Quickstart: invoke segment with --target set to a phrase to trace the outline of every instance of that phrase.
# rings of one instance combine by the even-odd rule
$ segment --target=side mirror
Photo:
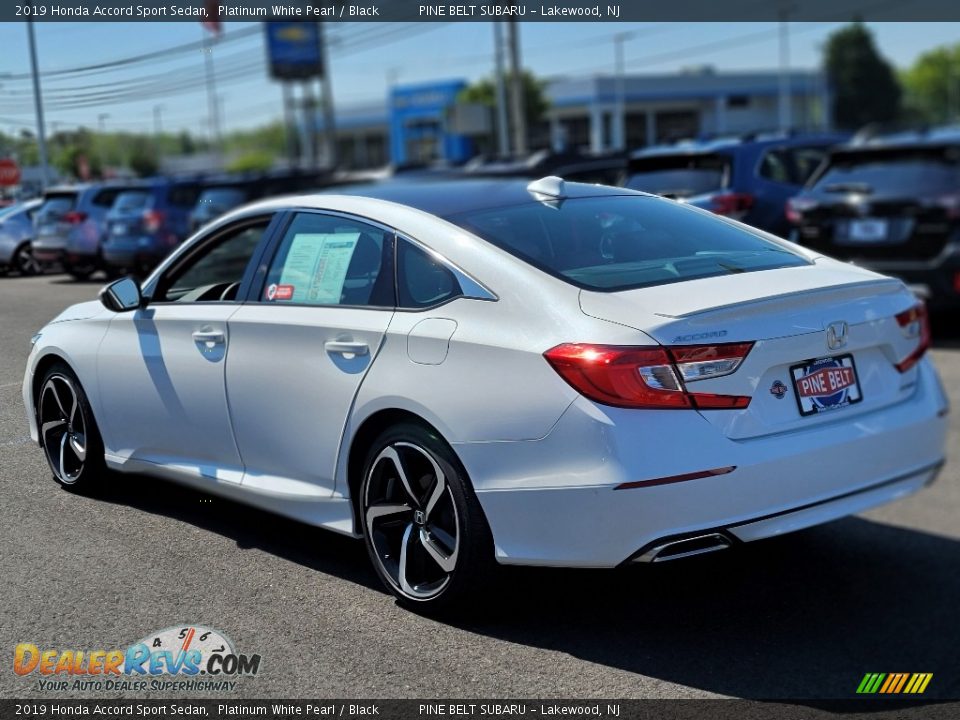
[[[143,300],[139,285],[133,278],[125,277],[108,284],[100,291],[99,296],[102,304],[108,309],[115,312],[126,312],[138,309],[142,306]]]

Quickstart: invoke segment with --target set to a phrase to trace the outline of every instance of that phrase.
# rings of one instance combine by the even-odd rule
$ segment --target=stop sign
[[[20,169],[15,161],[11,159],[0,159],[0,187],[17,186],[20,182],[21,176]]]

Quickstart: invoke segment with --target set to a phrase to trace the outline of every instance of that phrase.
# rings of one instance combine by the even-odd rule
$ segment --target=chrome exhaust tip
[[[678,539],[655,545],[635,558],[632,562],[641,563],[653,563],[681,559],[726,549],[732,546],[732,541],[727,537],[719,533],[709,533]]]

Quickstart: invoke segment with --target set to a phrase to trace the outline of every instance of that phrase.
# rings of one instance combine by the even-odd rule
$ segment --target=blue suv
[[[104,263],[112,270],[143,274],[149,271],[190,234],[190,214],[204,188],[201,179],[158,178],[145,181],[122,192],[117,196],[106,218],[102,252]]]
[[[653,193],[688,203],[741,221],[785,238],[791,229],[785,213],[787,200],[796,195],[824,159],[831,147],[846,141],[849,135],[824,132],[823,134],[751,136],[718,139],[652,147],[633,153],[629,160],[624,185],[629,188]]]

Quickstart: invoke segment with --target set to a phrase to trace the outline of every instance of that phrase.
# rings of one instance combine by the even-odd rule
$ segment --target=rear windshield
[[[530,264],[579,287],[603,291],[615,291],[670,283],[699,278],[810,264],[807,260],[782,246],[713,216],[670,201],[645,196],[616,196],[612,197],[571,199],[560,203],[532,203],[491,210],[473,211],[452,216],[448,219]]]
[[[115,200],[112,209],[122,211],[132,211],[141,210],[147,207],[150,201],[150,193],[146,191],[127,191],[119,193]]]
[[[915,150],[877,151],[838,154],[832,157],[824,171],[815,178],[812,186],[815,191],[825,193],[855,193],[885,195],[907,194],[912,196],[938,194],[957,191],[960,186],[960,151],[938,149],[919,149]]]
[[[54,220],[62,216],[73,209],[76,199],[76,195],[72,193],[66,194],[46,195],[37,213],[37,221]]]
[[[625,186],[629,188],[661,195],[672,198],[686,198],[721,190],[729,185],[731,173],[731,157],[715,154],[703,154],[699,155],[679,155],[636,158],[631,161]]]

